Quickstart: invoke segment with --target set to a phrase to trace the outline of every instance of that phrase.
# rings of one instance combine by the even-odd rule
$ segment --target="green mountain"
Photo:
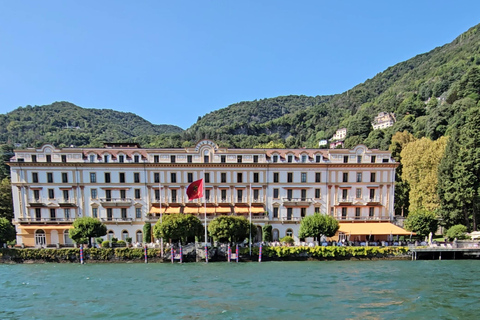
[[[171,125],[154,125],[142,118],[134,114],[105,109],[85,109],[68,102],[56,102],[50,105],[21,107],[11,112],[0,116],[0,144],[20,144],[24,146],[36,146],[46,143],[52,143],[57,146],[62,147],[71,145],[80,146],[102,146],[104,142],[121,141],[135,141],[137,137],[145,135],[160,135],[184,132],[182,128]]]

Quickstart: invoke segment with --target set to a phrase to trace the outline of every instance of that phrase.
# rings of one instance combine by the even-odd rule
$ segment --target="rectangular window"
[[[51,221],[55,221],[56,219],[56,209],[51,208],[50,211],[50,219]]]
[[[254,189],[253,192],[253,199],[256,201],[258,201],[259,197],[259,191],[258,189]]]
[[[288,172],[287,175],[287,181],[288,183],[292,183],[293,181],[293,174],[292,172]]]
[[[172,199],[171,198],[172,203],[176,203],[177,201],[177,191],[176,189],[172,189],[171,191],[171,195]]]
[[[278,213],[279,209],[278,207],[274,207],[273,210],[273,218],[278,218]]]
[[[301,157],[301,161],[302,163],[306,163],[307,161],[307,157],[308,159],[307,155],[302,155]]]
[[[243,157],[240,155],[238,155],[237,158],[237,163],[242,163]]]
[[[108,172],[106,172],[104,173],[105,183],[110,183],[111,181],[111,174]]]
[[[293,210],[292,208],[287,208],[287,220],[292,220]]]
[[[383,158],[382,161],[384,163],[388,163],[389,161],[389,159],[387,158]]]
[[[51,158],[52,160],[51,155],[46,155],[46,162],[51,162],[52,161]]]
[[[112,221],[113,219],[113,212],[112,208],[107,208],[107,219],[108,221]]]
[[[342,189],[342,200],[347,200],[348,194],[348,189]]]
[[[227,182],[226,173],[221,173],[221,183],[226,183]]]
[[[41,209],[39,208],[35,208],[35,220],[37,221],[41,221]]]
[[[315,175],[315,181],[316,183],[320,183],[321,181],[321,174],[320,172],[316,172]]]
[[[253,181],[254,183],[258,183],[259,181],[259,174],[258,172],[254,172],[253,175]]]
[[[307,181],[307,173],[301,173],[301,181],[302,183],[306,183]]]
[[[124,155],[119,155],[119,161],[120,163],[124,163],[124,159],[125,159]]]
[[[119,175],[119,182],[121,183],[125,183],[125,174],[124,172],[120,172]]]
[[[293,190],[291,189],[287,189],[287,197],[289,201],[292,200],[293,196]]]
[[[187,155],[187,163],[192,163],[193,161],[193,156],[191,155]]]
[[[176,156],[175,155],[171,155],[170,157],[170,161],[171,163],[175,163],[176,161]]]
[[[360,218],[361,214],[361,208],[357,207],[355,209],[355,218],[358,219]]]
[[[154,155],[154,163],[159,163],[159,155]]]
[[[53,183],[53,173],[49,173],[51,172],[47,173],[47,182],[49,183]]]
[[[91,198],[93,199],[97,199],[98,194],[97,193],[97,189],[91,189]]]
[[[105,190],[105,193],[106,201],[111,201],[112,197],[112,193],[111,190]]]
[[[34,199],[37,200],[41,199],[40,198],[40,190],[35,190],[37,189],[33,190]]]
[[[189,183],[193,182],[193,173],[187,173],[187,182]]]
[[[316,155],[315,159],[316,163],[320,163],[321,161],[321,156],[320,155]]]
[[[121,218],[124,220],[128,219],[127,218],[127,209],[125,208],[121,208]]]
[[[348,163],[349,156],[348,158],[348,156],[344,156],[343,159],[343,163]]]
[[[96,183],[96,173],[90,173],[90,183]]]
[[[280,189],[277,188],[273,189],[273,197],[274,199],[278,199],[279,197],[279,190]]]
[[[221,155],[221,163],[226,163],[226,156],[225,155]]]
[[[95,155],[90,155],[89,158],[90,163],[96,162],[95,161]]]
[[[208,155],[204,155],[204,163],[209,163],[209,156]]]
[[[53,199],[55,198],[54,193],[54,189],[48,189],[48,195],[49,199]]]
[[[244,202],[243,199],[243,190],[239,189],[241,190],[237,190],[237,202],[242,203],[240,202]]]
[[[374,207],[369,207],[369,217],[374,217]]]
[[[109,155],[104,155],[104,162],[107,163],[109,162]]]
[[[306,208],[300,208],[300,214],[303,219],[306,215]]]
[[[134,155],[134,163],[139,163],[140,158],[139,155]]]
[[[69,190],[63,190],[63,198],[65,202],[68,202],[69,200]]]
[[[135,208],[135,213],[136,219],[140,219],[141,217],[141,208]]]
[[[307,193],[306,189],[301,189],[301,199],[302,201],[306,201]]]
[[[32,155],[32,162],[37,162],[37,156],[36,155]]]
[[[362,189],[360,188],[356,188],[356,197],[357,199],[362,197]]]
[[[292,163],[293,161],[293,156],[292,155],[288,155],[287,160],[288,163]]]
[[[359,155],[357,157],[357,163],[362,163],[362,157],[363,156]]]
[[[67,156],[65,155],[61,155],[61,159],[63,163],[66,163],[67,161]]]
[[[64,173],[66,172],[62,173],[62,183],[68,183],[68,173]]]
[[[126,198],[126,190],[120,190],[120,198],[123,200],[127,199]]]
[[[259,159],[258,155],[254,155],[253,157],[253,161],[254,163],[258,163],[258,159]]]
[[[205,173],[204,179],[205,177],[205,183],[210,183],[210,173]]]
[[[279,174],[278,172],[274,172],[273,175],[273,181],[274,183],[278,183],[279,181]]]
[[[273,162],[276,163],[278,162],[278,155],[274,155],[273,158]],[[277,209],[278,211],[278,208]]]
[[[348,182],[348,172],[344,173],[343,174],[343,182]]]
[[[370,177],[370,182],[376,182],[376,174],[375,172],[371,172]]]
[[[140,173],[136,172],[134,174],[134,183],[140,183]]]
[[[205,197],[206,201],[210,201],[210,196],[211,194],[210,189],[206,189],[205,192]]]
[[[98,218],[98,208],[92,208],[92,217],[94,218]]]
[[[71,209],[67,208],[65,209],[64,210],[64,216],[65,220],[68,220],[66,221],[70,220],[70,210]]]
[[[375,197],[375,189],[370,189],[370,198],[372,201]]]
[[[154,183],[160,183],[160,173],[156,172],[155,174],[154,172]]]
[[[160,199],[160,190],[158,189],[159,190],[154,190],[154,196],[156,201],[159,201]]]
[[[362,182],[362,174],[361,172],[357,172],[356,177],[356,182]]]
[[[237,183],[242,183],[243,181],[243,173],[239,172],[238,174],[237,172]]]
[[[32,182],[34,183],[38,183],[38,173],[36,172],[32,172]]]
[[[315,207],[314,210],[315,213],[320,213],[320,207]]]
[[[371,158],[371,163],[375,163],[376,161],[376,156],[372,155]]]
[[[172,172],[170,175],[170,182],[172,183],[176,183],[177,181],[176,177],[176,173]]]
[[[225,202],[227,197],[227,190],[223,189],[221,191],[221,198],[222,202]]]
[[[315,197],[316,199],[320,199],[321,197],[321,189],[317,189],[319,188],[315,189]]]
[[[136,199],[140,199],[141,197],[140,193],[140,189],[134,189],[135,200]]]
[[[347,215],[347,208],[343,207],[341,211],[342,217],[342,219],[346,219]]]

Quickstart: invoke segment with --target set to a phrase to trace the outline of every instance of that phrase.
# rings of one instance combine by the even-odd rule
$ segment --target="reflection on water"
[[[0,319],[78,319],[147,319],[288,319],[400,319],[404,318],[425,319],[432,317],[454,319],[477,319],[480,294],[480,281],[474,276],[478,268],[478,261],[458,261],[365,261],[230,263],[152,264],[64,264],[0,265]]]

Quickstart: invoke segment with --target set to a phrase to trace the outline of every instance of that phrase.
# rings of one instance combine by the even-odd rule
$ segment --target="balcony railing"
[[[125,218],[107,217],[103,217],[99,219],[103,222],[131,222],[134,220],[131,218]]]
[[[336,218],[341,221],[390,221],[390,218],[388,217],[368,216],[346,216],[338,215]]]
[[[286,197],[288,198],[282,198],[283,204],[286,205],[302,205],[300,206],[310,205],[313,201],[313,199],[311,198],[290,198]]]
[[[56,224],[63,223],[69,223],[73,222],[75,218],[61,218],[57,217],[53,218],[51,217],[47,218],[27,217],[21,217],[16,220],[20,223],[36,224],[35,223],[39,224],[58,223]]]
[[[125,205],[127,206],[132,204],[132,199],[130,198],[99,198],[100,202],[105,206],[114,206]]]

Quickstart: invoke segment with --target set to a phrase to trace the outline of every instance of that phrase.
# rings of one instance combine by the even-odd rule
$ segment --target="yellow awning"
[[[216,209],[216,213],[230,213],[231,211],[230,207],[217,207]]]
[[[357,223],[339,223],[340,226],[339,231],[349,235],[408,235],[413,234],[391,223],[385,222],[380,223],[370,222],[363,223],[359,222]]]
[[[214,214],[215,212],[215,207],[207,207],[206,209],[206,213],[209,214]],[[201,214],[205,214],[205,209],[206,208],[202,207],[200,209],[199,207],[198,213]]]
[[[159,208],[155,207],[151,207],[150,212],[148,213],[154,214],[161,213],[165,213],[165,207],[160,208],[158,207]]]
[[[188,206],[184,208],[184,213],[187,214],[197,214],[199,209],[197,208],[199,207],[188,207]]]
[[[234,209],[235,213],[240,214],[248,214],[250,212],[249,207],[239,207],[235,206]]]
[[[62,225],[54,226],[48,225],[50,226],[40,225],[29,225],[27,226],[20,226],[19,225],[20,229],[27,230],[40,230],[38,229],[47,230],[60,230],[71,229],[74,227],[71,225]]]
[[[180,207],[168,207],[165,212],[165,213],[170,214],[176,213],[180,213]]]
[[[264,206],[260,207],[252,207],[251,210],[252,213],[256,213],[256,214],[260,213],[264,213],[265,211],[266,210],[262,207]]]

